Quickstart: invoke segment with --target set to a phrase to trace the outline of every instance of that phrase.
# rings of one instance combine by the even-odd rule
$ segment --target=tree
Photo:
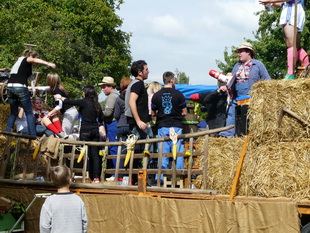
[[[176,78],[175,83],[178,84],[189,84],[189,77],[187,76],[186,75],[184,72],[180,72],[177,68],[175,72],[176,74]]]
[[[255,49],[256,53],[256,58],[264,63],[272,79],[282,79],[287,71],[287,65],[286,50],[285,41],[283,35],[283,29],[278,26],[279,22],[280,15],[281,9],[275,7],[274,14],[269,15],[265,10],[255,13],[260,16],[259,18],[259,26],[258,30],[254,34],[256,40],[252,40],[246,39],[246,41],[252,43]],[[220,70],[221,69],[223,73],[231,72],[238,59],[237,55],[235,51],[238,47],[233,46],[229,52],[226,46],[224,53],[224,57],[225,61],[215,60]],[[301,43],[304,48],[309,52],[310,48],[309,40],[310,36],[310,20],[309,3],[305,5],[306,17],[307,17],[306,22],[304,29],[302,33],[302,39]]]
[[[129,41],[131,35],[120,30],[122,23],[121,18],[114,13],[124,1],[120,0],[116,1],[110,0],[89,0],[85,1],[79,0],[34,0],[30,1],[18,0],[2,0],[0,6],[1,11],[0,20],[2,27],[2,31],[0,39],[0,46],[1,54],[0,67],[4,67],[11,68],[19,54],[25,49],[25,43],[38,45],[33,49],[41,54],[41,58],[56,63],[57,67],[55,71],[60,75],[65,86],[72,98],[80,96],[81,92],[81,87],[87,85],[95,85],[101,80],[104,75],[109,75],[115,78],[117,83],[124,76],[129,76],[129,68],[131,60]],[[44,76],[51,71],[48,67],[40,66],[36,70],[42,72]],[[40,80],[40,84],[44,84],[44,80]]]

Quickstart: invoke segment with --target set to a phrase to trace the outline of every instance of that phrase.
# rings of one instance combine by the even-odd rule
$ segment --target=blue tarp
[[[177,90],[178,90],[183,93],[186,99],[190,99],[190,95],[197,93],[202,93],[211,92],[217,89],[219,87],[216,85],[194,85],[180,84],[176,84],[175,86]]]

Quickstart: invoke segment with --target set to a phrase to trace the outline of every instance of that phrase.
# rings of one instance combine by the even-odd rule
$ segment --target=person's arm
[[[142,121],[139,116],[137,109],[136,102],[139,96],[135,92],[131,92],[130,95],[129,100],[129,104],[132,114],[133,117],[136,122],[136,123],[141,130],[145,130],[147,128],[147,124]]]
[[[18,114],[18,118],[21,119],[23,118],[24,113],[24,109],[22,108],[20,108]]]
[[[114,107],[116,101],[116,97],[111,93],[106,100],[105,106],[103,111],[103,115],[106,117],[109,117],[113,115]]]
[[[85,205],[83,202],[82,211],[82,232],[85,233],[88,231],[88,219],[86,211]]]
[[[53,68],[54,70],[56,67],[56,65],[54,63],[48,62],[38,58],[28,57],[27,58],[27,62],[29,63],[33,63],[42,64]]]
[[[40,216],[40,233],[50,233],[51,231],[52,223],[52,219],[50,215],[50,213],[46,208],[44,204],[41,209]]]
[[[117,99],[114,106],[114,112],[113,116],[117,121],[119,120],[121,115],[120,103]]]

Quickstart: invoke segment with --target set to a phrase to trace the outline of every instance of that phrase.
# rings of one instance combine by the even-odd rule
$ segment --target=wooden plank
[[[133,173],[132,172],[134,159],[135,151],[136,150],[132,150],[131,153],[129,163],[129,185],[132,185],[132,175]]]
[[[118,146],[117,149],[117,156],[116,161],[115,174],[115,178],[114,183],[117,184],[118,178],[118,174],[120,167],[119,168],[121,161],[121,156],[122,150],[122,146]]]
[[[186,188],[191,188],[191,177],[192,173],[191,172],[192,168],[192,164],[189,164],[188,162],[188,170],[187,179],[187,183],[188,187]],[[189,149],[192,157],[193,149],[193,138],[190,138],[189,141]]]
[[[157,186],[160,187],[160,183],[162,171],[162,164],[163,148],[163,142],[160,142],[159,144],[159,148],[158,163],[157,182]]]
[[[147,174],[145,169],[141,170],[139,170],[138,177],[138,192],[142,193],[146,193],[146,186],[147,188],[146,182],[147,184],[146,180],[146,176]]]
[[[247,144],[249,140],[250,134],[250,132],[249,132],[244,142],[241,153],[238,165],[234,178],[231,191],[230,194],[229,200],[232,201],[234,197],[237,186],[243,163],[246,151]]]
[[[83,162],[82,177],[82,182],[84,183],[86,182],[87,168],[88,152],[88,147],[86,144],[85,147],[86,145],[85,150],[85,155],[83,157]]]
[[[207,181],[208,173],[209,163],[210,159],[209,161],[208,144],[209,136],[207,135],[205,135],[204,140],[203,149],[203,153],[204,155],[202,161],[203,159],[202,163],[203,169],[203,189],[207,189]]]

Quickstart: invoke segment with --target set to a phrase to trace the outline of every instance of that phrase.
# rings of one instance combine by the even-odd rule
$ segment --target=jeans
[[[110,123],[105,123],[106,127],[106,131],[107,137],[109,140],[109,142],[115,142],[117,137],[117,121],[113,121]],[[108,154],[111,155],[116,155],[117,153],[117,146],[109,146],[108,150]],[[115,169],[116,163],[116,159],[112,159],[112,161]]]
[[[97,146],[88,146],[89,169],[89,174],[91,179],[98,178],[100,178],[101,174],[101,168],[102,160],[99,154],[99,147]],[[98,129],[94,129],[88,132],[80,132],[80,140],[83,141],[90,141],[99,142],[100,139],[99,134],[99,129],[97,128]]]
[[[14,126],[15,121],[18,115],[18,108],[20,105],[24,109],[27,120],[28,129],[29,131],[29,135],[36,135],[35,121],[34,118],[30,96],[30,94],[27,87],[7,87],[8,97],[8,102],[10,105],[11,112],[7,122],[6,130],[7,132],[11,132],[11,131]]]
[[[158,129],[158,137],[169,137],[170,127],[162,127]],[[172,141],[165,141],[167,142],[163,142],[163,149],[162,153],[168,153],[172,152],[172,148],[173,144]],[[177,157],[176,160],[176,169],[184,169],[184,157]],[[162,160],[162,169],[168,169],[169,167],[169,159],[171,159],[167,157],[163,157]],[[177,143],[178,152],[184,152],[184,150],[183,139],[179,139]],[[182,128],[174,127],[173,127],[176,133],[181,134],[182,134]],[[163,183],[163,173],[161,176],[161,180]],[[155,180],[158,180],[157,176],[156,174]],[[160,148],[160,146],[157,147]]]
[[[53,134],[53,132],[45,127],[46,126],[40,125],[36,125],[36,128],[37,136],[43,136],[45,134],[47,137]],[[29,134],[28,127],[26,127],[20,132],[23,134]]]

